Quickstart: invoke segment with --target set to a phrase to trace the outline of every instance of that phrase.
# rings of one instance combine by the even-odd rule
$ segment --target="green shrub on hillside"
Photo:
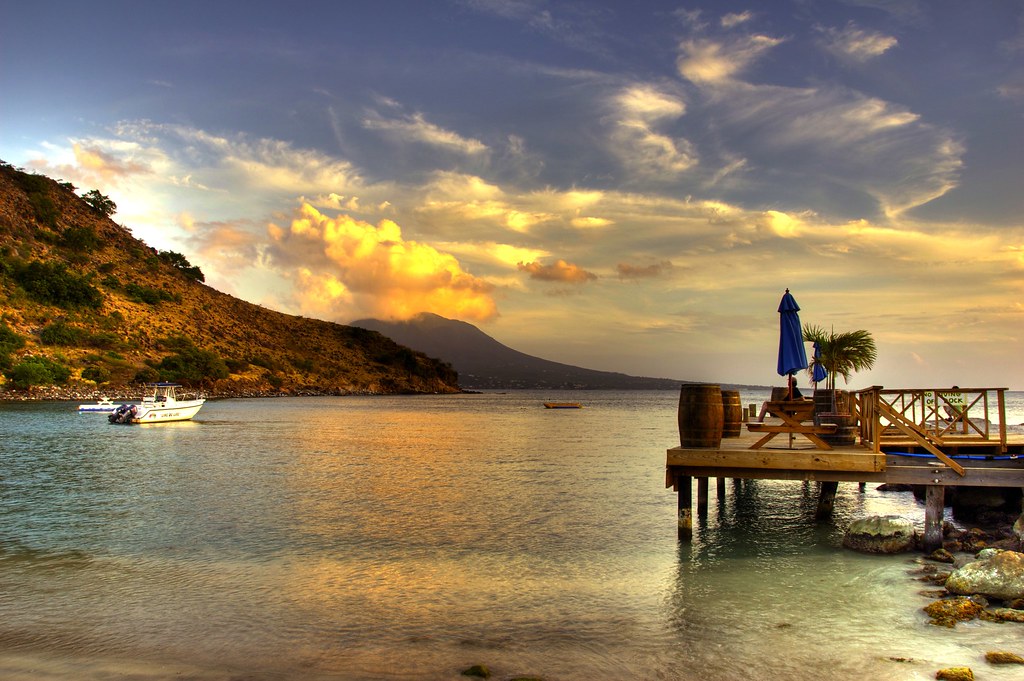
[[[71,326],[62,320],[58,320],[43,328],[40,333],[40,341],[45,345],[74,346],[84,345],[89,334],[83,329]]]
[[[165,301],[176,301],[178,297],[173,294],[162,290],[144,286],[133,283],[130,283],[124,286],[124,291],[127,298],[132,301],[151,305],[155,305]]]
[[[66,383],[72,371],[62,364],[44,357],[32,356],[23,359],[4,374],[12,386],[18,389],[26,389],[33,386],[62,384]]]
[[[177,269],[193,280],[201,282],[205,282],[205,276],[199,267],[191,265],[185,256],[179,253],[171,251],[160,251],[158,254],[159,259]]]
[[[34,212],[37,221],[51,227],[56,226],[59,211],[49,195],[49,182],[44,176],[26,173],[18,171],[12,171],[11,177],[27,195]]]
[[[98,249],[102,244],[94,229],[88,226],[82,227],[70,227],[65,229],[61,234],[58,243],[63,247],[78,253],[90,253]]]
[[[6,323],[0,321],[0,370],[5,370],[11,367],[12,362],[9,354],[25,345],[25,339],[8,327]]]
[[[39,261],[33,261],[23,265],[14,265],[14,279],[29,296],[39,302],[46,303],[70,309],[83,308],[97,309],[102,305],[103,297],[99,290],[90,284],[86,278],[70,272],[60,263],[47,263]]]
[[[197,348],[190,339],[181,336],[164,339],[163,345],[177,351],[173,354],[166,356],[155,367],[159,375],[159,380],[192,384],[201,383],[206,381],[227,378],[230,372],[224,360],[212,351]]]
[[[82,373],[83,378],[94,382],[98,384],[105,383],[109,381],[111,377],[111,372],[104,366],[100,364],[94,364],[85,368]]]
[[[55,227],[60,213],[56,206],[47,194],[29,194],[29,200],[34,212],[37,221],[51,227]]]
[[[240,374],[247,370],[250,364],[247,360],[235,358],[227,358],[225,363],[230,373],[235,374]]]
[[[148,366],[144,366],[137,371],[133,378],[133,382],[140,383],[150,383],[160,381],[160,374],[154,367]]]
[[[25,346],[25,339],[14,331],[4,322],[0,320],[0,352],[9,352]]]

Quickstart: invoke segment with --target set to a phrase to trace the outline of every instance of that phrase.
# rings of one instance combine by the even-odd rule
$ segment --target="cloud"
[[[625,263],[619,263],[616,267],[620,279],[632,279],[655,278],[659,277],[672,267],[672,263],[668,261],[664,261],[644,266],[638,266]]]
[[[184,213],[179,216],[178,223],[188,235],[187,240],[193,252],[206,263],[212,264],[214,268],[222,276],[256,266],[259,262],[262,242],[255,234],[255,226],[250,220],[218,221],[197,223],[191,214]]]
[[[294,282],[299,307],[306,313],[337,320],[365,315],[404,320],[424,311],[461,319],[485,320],[496,316],[497,308],[492,295],[493,285],[464,271],[455,258],[424,243],[404,240],[399,225],[386,219],[374,226],[346,215],[326,216],[308,203],[303,203],[288,227],[270,225],[270,250],[272,266],[284,272],[295,271]]]
[[[482,154],[488,151],[488,147],[478,140],[464,137],[426,121],[422,114],[417,113],[403,119],[385,119],[378,116],[364,118],[363,125],[364,129],[380,131],[400,142],[412,142],[469,156]]]
[[[791,199],[805,202],[818,190],[846,196],[864,195],[876,203],[880,213],[893,217],[945,194],[958,184],[964,146],[951,130],[923,121],[921,115],[895,104],[842,87],[794,87],[748,83],[726,77],[698,82],[706,96],[703,114],[713,119],[724,148],[719,153],[725,168],[742,169],[746,180],[761,168],[771,168],[775,177],[787,177],[786,173],[813,178]],[[784,185],[775,186],[776,199],[793,189]],[[730,144],[744,154],[738,164]],[[712,179],[719,180],[729,174],[718,171]]]
[[[73,149],[75,158],[79,166],[87,173],[95,173],[108,182],[114,182],[119,178],[150,173],[151,171],[146,165],[130,160],[122,160],[96,147],[86,147],[79,143],[73,143]]]
[[[737,13],[730,13],[725,15],[720,19],[720,23],[723,28],[731,28],[750,21],[753,17],[753,12],[748,11]]]
[[[614,224],[612,220],[596,217],[578,216],[571,219],[570,223],[574,228],[581,229],[590,229],[606,227]]]
[[[424,197],[415,208],[415,214],[438,234],[446,234],[454,228],[461,229],[466,223],[488,228],[486,232],[496,235],[507,230],[526,234],[539,224],[554,220],[557,216],[545,210],[531,210],[528,202],[507,194],[504,190],[478,176],[444,171],[436,173],[422,189]]]
[[[686,79],[697,84],[714,84],[733,80],[738,76],[767,51],[783,42],[783,40],[762,35],[748,35],[719,40],[700,38],[683,41],[680,45],[680,55],[677,60],[678,71]]]
[[[648,85],[638,84],[623,89],[614,97],[613,104],[617,121],[611,137],[614,153],[624,162],[633,177],[648,178],[679,174],[695,165],[697,161],[694,147],[685,139],[671,136],[658,130],[659,126],[666,125],[683,116],[687,108],[682,100]]]
[[[586,271],[578,266],[559,259],[554,264],[544,265],[537,262],[524,263],[520,262],[517,267],[521,270],[528,273],[531,279],[543,281],[581,284],[598,278],[595,274]]]
[[[864,62],[880,56],[898,44],[898,40],[894,37],[861,29],[851,22],[841,29],[830,27],[823,27],[818,30],[823,34],[822,45],[826,50],[842,58],[857,62]]]

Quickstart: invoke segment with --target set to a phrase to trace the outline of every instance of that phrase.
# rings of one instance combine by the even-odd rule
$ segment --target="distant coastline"
[[[679,381],[670,387],[621,388],[547,387],[509,387],[465,388],[455,393],[423,393],[376,391],[368,390],[361,391],[304,389],[286,390],[257,390],[249,388],[222,389],[186,388],[185,393],[201,393],[209,399],[252,398],[369,396],[468,394],[480,394],[507,391],[532,390],[539,391],[584,393],[609,390],[627,392],[643,392],[647,391],[670,392],[685,384],[700,383],[692,381]],[[65,386],[49,386],[45,387],[34,387],[28,390],[0,389],[0,402],[71,401],[89,402],[105,397],[118,401],[127,401],[139,399],[141,386],[120,386],[108,389]],[[720,384],[723,389],[756,391],[760,390],[769,391],[772,386]]]

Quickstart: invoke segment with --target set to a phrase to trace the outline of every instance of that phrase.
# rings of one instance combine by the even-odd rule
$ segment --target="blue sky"
[[[774,384],[778,302],[787,286],[795,293],[805,323],[873,332],[881,354],[874,370],[855,375],[850,387],[1001,386],[1024,389],[1021,335],[1024,330],[1024,105],[1024,4],[1006,1],[555,2],[516,0],[348,3],[344,2],[2,2],[0,9],[0,159],[109,195],[118,204],[116,219],[152,246],[186,253],[215,288],[274,309],[341,322],[367,317],[404,317],[427,311],[467,321],[523,352],[586,367],[684,379]]]

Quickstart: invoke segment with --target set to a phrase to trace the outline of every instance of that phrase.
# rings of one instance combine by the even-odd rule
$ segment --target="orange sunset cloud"
[[[526,263],[518,262],[518,268],[522,271],[528,272],[531,278],[544,281],[552,281],[572,283],[583,283],[598,278],[595,274],[589,272],[578,266],[560,259],[553,264],[545,265],[536,262]]]
[[[407,319],[423,311],[463,319],[486,320],[498,315],[492,295],[493,285],[464,271],[455,257],[422,243],[404,240],[399,225],[387,219],[375,225],[344,215],[328,217],[305,202],[288,228],[270,225],[273,259],[286,270],[297,273],[292,277],[297,287],[296,297],[305,314],[325,314],[337,319],[369,314],[380,318]]]

